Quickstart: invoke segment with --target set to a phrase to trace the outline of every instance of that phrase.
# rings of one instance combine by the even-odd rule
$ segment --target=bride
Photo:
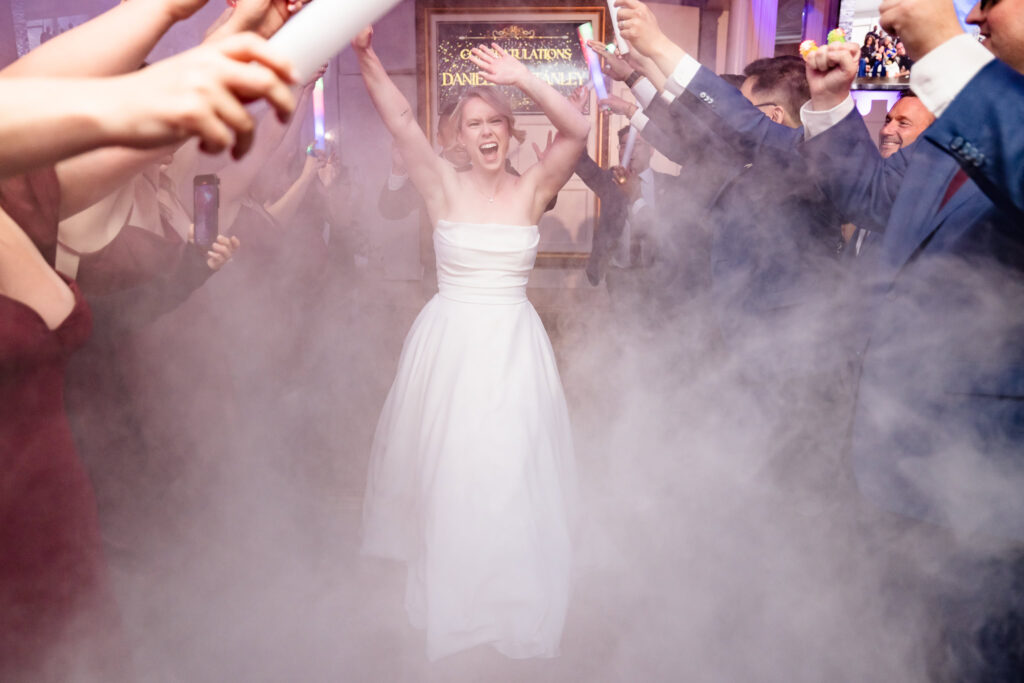
[[[490,83],[516,86],[540,106],[559,132],[546,155],[518,178],[505,168],[511,138],[522,140],[507,100],[493,87],[473,88],[462,97],[453,114],[458,143],[465,148],[472,166],[458,170],[432,149],[404,97],[390,79],[372,48],[372,27],[352,41],[361,72],[374,105],[392,135],[434,225],[439,291],[420,313],[405,340],[396,375],[376,429],[364,506],[362,552],[407,563],[406,608],[412,625],[426,630],[427,654],[433,660],[488,642],[507,657],[556,657],[568,603],[570,547],[568,521],[575,484],[570,426],[564,395],[549,339],[526,294],[526,283],[535,259],[539,237],[537,223],[548,203],[570,177],[589,134],[589,123],[575,107],[499,46],[474,48],[470,57]]]

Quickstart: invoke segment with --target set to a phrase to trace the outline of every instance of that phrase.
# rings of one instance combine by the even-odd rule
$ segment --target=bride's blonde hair
[[[474,97],[481,99],[492,107],[506,120],[511,137],[522,143],[526,137],[526,132],[515,127],[515,121],[510,101],[507,96],[495,87],[491,86],[474,86],[465,91],[461,96],[452,114],[455,124],[455,131],[461,130],[463,112],[465,104],[468,100]]]

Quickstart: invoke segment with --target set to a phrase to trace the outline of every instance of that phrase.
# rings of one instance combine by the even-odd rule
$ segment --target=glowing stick
[[[629,130],[625,147],[620,160],[620,164],[623,168],[628,170],[638,132],[636,128],[631,126]]]
[[[621,35],[617,19],[618,9],[614,4],[615,0],[607,0],[607,4],[610,12],[611,23],[613,27],[616,45],[617,45],[619,54],[627,54],[629,51],[629,43],[623,39]]]
[[[314,133],[316,148],[320,150],[325,150],[325,117],[324,94],[324,81],[322,76],[315,83],[312,95],[314,126]]]
[[[587,44],[587,40],[594,40],[593,28],[592,23],[588,22],[578,26],[578,34],[583,52],[587,62],[589,69],[591,81],[599,99],[607,99],[608,95],[603,74],[601,70],[599,57]]]
[[[299,82],[308,82],[320,66],[342,51],[361,30],[374,22],[391,10],[401,0],[318,0],[306,6],[287,22],[269,41],[276,51],[291,61],[299,73]]]

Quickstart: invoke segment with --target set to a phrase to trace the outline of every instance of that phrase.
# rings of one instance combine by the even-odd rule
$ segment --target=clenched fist
[[[821,47],[809,53],[806,58],[806,70],[811,96],[811,108],[818,111],[830,109],[844,101],[849,94],[853,81],[857,76],[860,57],[860,47],[855,43],[833,43]]]
[[[898,35],[912,58],[918,60],[932,50],[963,31],[955,12],[954,3],[950,0],[883,0],[879,8],[881,26],[890,34]]]

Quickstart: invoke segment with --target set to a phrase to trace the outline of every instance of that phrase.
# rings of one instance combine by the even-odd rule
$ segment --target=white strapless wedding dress
[[[568,521],[574,498],[575,477],[569,416],[552,348],[538,315],[526,297],[526,283],[537,254],[538,227],[439,221],[434,233],[439,291],[420,312],[405,341],[396,375],[377,425],[364,504],[362,552],[408,563],[406,606],[412,625],[426,629],[428,658],[435,659],[487,642],[511,658],[557,656],[569,595],[570,547]]]

